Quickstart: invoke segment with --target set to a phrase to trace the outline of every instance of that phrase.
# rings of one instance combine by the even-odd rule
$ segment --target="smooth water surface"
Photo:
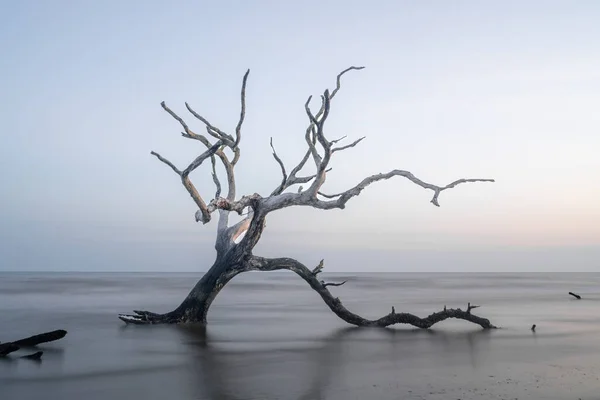
[[[400,273],[394,274],[323,274],[324,280],[349,280],[344,286],[330,289],[350,310],[375,319],[395,309],[425,316],[446,306],[466,308],[467,301],[482,306],[473,312],[488,318],[503,329],[487,331],[463,321],[445,321],[424,332],[404,325],[389,329],[359,329],[349,326],[331,313],[316,293],[300,278],[289,272],[255,273],[239,275],[221,292],[210,310],[208,329],[175,326],[127,326],[116,318],[117,314],[140,308],[161,313],[176,307],[200,276],[187,273],[0,273],[0,340],[7,341],[55,329],[67,329],[68,335],[60,341],[40,346],[45,353],[40,363],[13,358],[0,360],[0,399],[214,399],[407,399],[532,398],[557,399],[600,398],[600,295],[600,273],[479,274],[463,273],[429,274]],[[578,301],[568,295],[569,290],[584,296]],[[532,324],[538,325],[535,333],[530,330]]]

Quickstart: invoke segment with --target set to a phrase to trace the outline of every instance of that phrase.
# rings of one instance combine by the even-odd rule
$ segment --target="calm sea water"
[[[332,314],[305,282],[290,272],[258,273],[241,274],[222,291],[211,308],[207,330],[173,326],[126,326],[115,315],[138,308],[162,313],[178,306],[200,275],[187,273],[0,273],[0,341],[7,341],[54,329],[67,329],[67,338],[42,346],[45,353],[41,363],[18,359],[0,360],[0,399],[134,399],[390,399],[503,398],[576,398],[600,392],[600,273],[480,274],[449,273],[441,274],[400,273],[396,274],[322,274],[328,280],[348,280],[347,285],[331,289],[349,309],[368,317],[379,317],[395,309],[425,316],[446,306],[465,308],[468,301],[482,306],[474,311],[504,329],[487,332],[464,321],[446,321],[425,332],[405,326],[382,330],[352,328]],[[584,296],[577,302],[567,294],[570,290]],[[534,322],[538,326],[535,334],[529,329]]]

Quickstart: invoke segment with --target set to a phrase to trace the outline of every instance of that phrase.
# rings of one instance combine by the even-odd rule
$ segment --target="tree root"
[[[133,310],[134,314],[119,314],[118,318],[128,324],[142,325],[155,324],[171,324],[176,323],[185,322],[181,317],[179,313],[172,312],[163,314],[159,314],[147,311]]]

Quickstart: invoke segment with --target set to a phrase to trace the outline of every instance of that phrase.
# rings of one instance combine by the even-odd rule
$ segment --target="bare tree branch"
[[[317,168],[321,162],[321,158],[315,146],[316,142],[316,122],[320,119],[325,111],[324,104],[316,115],[312,115],[309,106],[312,96],[310,96],[305,104],[305,110],[309,118],[309,125],[306,130],[305,137],[308,147],[306,152],[300,162],[291,171],[289,175],[290,182],[285,186],[288,187],[298,183],[305,183],[315,178],[317,175],[313,175],[307,180],[302,182],[296,179],[296,174],[301,171],[311,154]],[[335,96],[341,87],[341,77],[350,70],[360,70],[364,68],[352,66],[346,69],[337,75],[336,83],[336,87],[329,97],[329,101]],[[344,139],[345,137],[331,141],[332,145]],[[330,171],[327,168],[325,172]]]
[[[321,163],[321,157],[318,152],[315,145],[315,141],[316,135],[313,133],[316,125],[315,123],[316,119],[312,113],[309,106],[312,96],[310,96],[305,104],[305,111],[309,118],[310,122],[309,126],[306,131],[305,135],[305,139],[309,148],[310,153],[312,156],[316,166],[318,168]]]
[[[321,259],[319,263],[311,272],[312,274],[316,276],[317,274],[321,273],[324,266],[324,259]]]
[[[239,121],[236,127],[236,137],[235,142],[233,147],[236,148],[239,144],[241,137],[241,129],[245,116],[245,108],[246,110],[245,97],[247,79],[251,69],[248,69],[243,78],[241,93],[241,108]]]
[[[469,302],[467,307],[467,311],[465,312],[470,313],[472,309],[478,308],[481,306],[477,305],[471,305],[471,303]]]
[[[233,147],[234,142],[232,136],[222,131],[218,128],[214,126],[206,119],[193,110],[186,101],[185,105],[188,110],[191,114],[202,122],[206,125],[207,131],[210,135],[221,141],[229,146]]]
[[[343,306],[339,298],[333,296],[322,282],[318,280],[315,274],[300,262],[290,258],[266,258],[255,256],[251,256],[245,265],[245,271],[264,271],[287,270],[294,272],[307,282],[321,297],[329,308],[340,318],[348,323],[358,326],[373,327],[384,327],[396,324],[409,324],[422,329],[427,329],[437,323],[450,318],[461,319],[479,325],[485,329],[497,328],[487,319],[470,314],[470,308],[467,312],[460,309],[448,309],[434,313],[424,318],[407,313],[396,313],[394,309],[388,314],[376,320],[370,320],[351,312]]]
[[[208,149],[194,160],[184,171],[180,171],[173,163],[161,156],[155,152],[151,152],[151,154],[156,156],[161,161],[173,169],[181,178],[184,186],[200,210],[196,214],[196,221],[201,221],[205,224],[210,221],[210,213],[206,204],[195,187],[189,179],[189,174],[196,168],[201,165],[204,160],[214,155],[221,145],[222,143],[218,142]],[[216,179],[216,174],[212,176]],[[218,179],[214,182],[218,184]]]
[[[348,137],[345,135],[337,139],[331,141],[330,144],[332,145],[337,143],[343,140]]]
[[[307,102],[305,107],[306,111],[316,128],[314,132],[314,136],[323,148],[324,152],[323,157],[315,160],[317,171],[313,182],[307,192],[312,196],[316,195],[320,187],[324,184],[326,176],[326,171],[332,153],[331,150],[331,145],[324,136],[323,130],[324,124],[329,114],[330,106],[330,97],[329,92],[327,89],[321,97],[322,101],[322,108],[321,106],[322,114],[318,120],[311,112]]]
[[[295,178],[297,173],[303,168],[311,154],[311,150],[310,145],[305,154],[301,160],[296,167],[293,168],[291,172],[290,171],[289,179],[293,180]]]
[[[182,176],[187,176],[203,163],[204,160],[208,158],[213,156],[219,149],[222,144],[221,142],[217,142],[194,160],[182,173]]]
[[[188,176],[182,176],[182,182],[184,186],[198,207],[199,209],[196,213],[196,222],[202,221],[203,225],[207,223],[211,220],[211,216],[206,204],[193,184],[190,180]]]
[[[336,153],[335,152],[344,150],[355,146],[367,137],[361,137],[352,143],[347,145],[332,149],[332,153]],[[333,143],[334,143],[334,141],[330,142]]]
[[[294,185],[307,183],[314,179],[316,176],[316,174],[313,174],[313,175],[298,177],[290,175],[287,180],[285,184],[284,190]],[[332,170],[332,168],[328,168],[325,172],[328,172]]]
[[[180,134],[184,137],[192,139],[198,140],[204,144],[207,148],[211,147],[212,145],[205,136],[197,134],[189,130],[189,133],[183,132]]]
[[[234,163],[229,161],[228,157],[224,152],[222,148],[219,148],[215,153],[221,160],[226,172],[228,180],[228,193],[227,198],[230,200],[234,200],[236,191],[235,179],[234,170]],[[205,139],[207,138],[202,139],[201,135],[192,134],[188,134],[182,133],[184,137],[201,141],[207,148],[211,147],[210,143]],[[238,158],[240,153],[239,148],[234,151],[234,157]],[[236,158],[234,158],[235,162]]]
[[[231,164],[235,166],[239,160],[240,156],[240,152],[239,147],[238,147],[234,149],[234,157],[231,162]]]
[[[310,206],[319,209],[327,210],[334,209],[344,209],[347,202],[352,198],[357,196],[368,186],[372,183],[391,178],[395,176],[401,176],[424,188],[434,191],[434,195],[431,201],[434,205],[439,207],[438,197],[441,192],[454,187],[461,183],[474,182],[494,182],[494,179],[460,179],[442,187],[427,183],[414,176],[412,173],[402,170],[394,170],[388,173],[373,175],[364,179],[356,186],[344,192],[330,195],[317,191],[318,195],[334,200],[323,201],[317,198],[307,191],[300,193],[285,193],[261,200],[266,213],[271,212],[283,208],[291,206]]]
[[[339,283],[327,283],[323,280],[319,282],[321,283],[323,287],[332,286],[341,286],[343,285],[348,281],[344,280],[343,282]]]
[[[277,154],[273,144],[273,138],[271,137],[270,141],[270,145],[272,149],[272,154],[274,158],[279,165],[281,169],[282,173],[282,181],[280,185],[273,191],[271,195],[273,195],[280,194],[286,187],[286,185],[288,178],[285,167],[283,162]]]
[[[157,157],[159,160],[167,165],[172,168],[172,170],[180,176],[182,175],[182,172],[171,162],[165,158],[164,158],[159,154],[153,151],[151,151],[151,154]]]
[[[181,124],[184,129],[182,136],[192,139],[198,140],[206,146],[209,152],[212,152],[212,147],[216,145],[211,144],[205,136],[193,132],[188,126],[185,121],[169,108],[164,101],[161,104],[162,108]],[[230,163],[220,146],[214,153],[221,159],[227,174],[228,182],[228,194],[227,198],[232,201],[235,199],[235,193],[236,189],[232,163]],[[233,142],[233,138],[229,135],[225,134],[198,114],[186,103],[186,106],[194,116],[204,122],[207,128],[207,132],[218,139]],[[185,181],[184,184],[190,193],[196,204],[205,204],[201,198],[196,197],[197,191],[189,181],[186,185]],[[200,165],[205,158],[206,152],[199,157],[186,169],[188,174]],[[156,153],[151,153],[171,167],[177,174],[182,175],[180,171],[169,162]],[[210,218],[206,215],[206,210],[201,210],[202,219],[195,219],[198,221],[209,222]],[[213,180],[217,186],[218,195],[214,198],[220,197],[220,181],[217,185],[218,176],[213,175]],[[236,157],[239,158],[239,148],[234,151]],[[213,165],[213,174],[215,173],[214,164]]]
[[[332,92],[330,98],[333,98],[341,88],[341,79],[344,74],[352,70],[361,70],[365,68],[364,66],[359,67],[353,66],[350,67],[344,70],[337,75],[336,83],[336,87]]]
[[[216,170],[216,161],[214,156],[215,155],[211,156],[212,172],[212,177],[216,187],[215,198],[214,196],[215,199],[220,197],[221,191],[221,186]]]
[[[159,104],[161,104],[162,108],[181,124],[184,129],[186,134],[191,136],[193,135],[201,137],[200,136],[202,135],[197,135],[190,131],[189,127],[187,125],[183,120],[181,117],[180,117],[168,107],[166,105],[164,101],[163,101]],[[203,139],[206,140],[206,138]]]
[[[319,194],[327,198],[339,198],[335,201],[321,202],[318,201],[313,205],[317,208],[327,209],[334,208],[344,208],[346,202],[353,197],[357,196],[368,186],[372,183],[383,180],[386,180],[395,176],[401,176],[426,189],[434,190],[434,195],[431,201],[434,205],[439,207],[438,196],[443,191],[452,188],[461,183],[474,182],[494,182],[494,179],[460,179],[442,187],[427,183],[414,176],[411,172],[402,170],[394,170],[385,174],[379,174],[368,177],[354,187],[344,192],[331,195],[320,193]]]

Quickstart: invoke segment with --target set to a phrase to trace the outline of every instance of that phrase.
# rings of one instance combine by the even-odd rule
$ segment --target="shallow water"
[[[392,304],[397,311],[406,311],[425,316],[446,306],[466,308],[467,301],[482,306],[473,312],[486,317],[503,329],[487,331],[463,321],[446,321],[425,332],[402,325],[393,329],[355,329],[338,319],[302,280],[289,272],[241,274],[222,291],[211,308],[207,330],[170,326],[127,326],[117,319],[115,314],[141,308],[161,313],[177,306],[199,277],[191,273],[0,273],[0,340],[7,341],[54,329],[65,329],[70,333],[62,340],[41,346],[45,353],[41,363],[19,359],[0,360],[0,399],[132,399],[353,399],[437,399],[502,398],[587,399],[600,397],[600,273],[481,274],[459,273],[433,274],[400,273],[396,274],[322,274],[328,280],[349,279],[346,285],[331,290],[351,310],[373,319],[390,312]],[[569,290],[583,295],[583,301],[570,298]],[[535,334],[529,329],[534,322],[537,326]]]

